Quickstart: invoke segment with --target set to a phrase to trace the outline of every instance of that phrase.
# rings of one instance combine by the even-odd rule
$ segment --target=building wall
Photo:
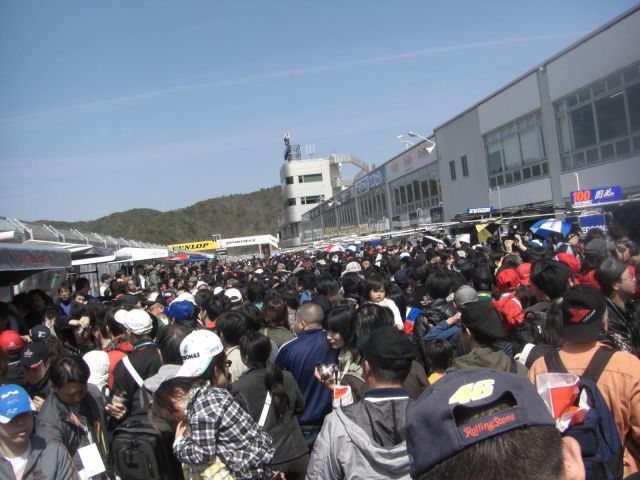
[[[452,219],[457,213],[465,212],[468,207],[475,207],[488,206],[489,198],[489,189],[484,148],[482,140],[479,118],[478,109],[473,109],[454,121],[436,130],[435,134],[438,156],[438,166],[445,219]],[[469,173],[467,177],[463,176],[461,161],[462,156],[466,156]],[[456,173],[456,180],[451,180],[450,161],[455,163]]]

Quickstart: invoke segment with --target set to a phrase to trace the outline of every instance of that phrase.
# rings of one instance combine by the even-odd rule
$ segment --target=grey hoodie
[[[30,440],[32,451],[28,458],[22,480],[37,480],[41,479],[54,480],[69,480],[75,478],[76,472],[71,458],[63,445],[57,442],[47,442],[39,436],[31,435]],[[0,478],[11,480],[15,479],[13,469],[10,463],[0,456]]]
[[[355,423],[340,407],[326,417],[321,431],[316,441],[307,470],[307,479],[372,479],[410,479],[410,463],[404,438],[404,420],[407,406],[410,400],[408,398],[402,399],[386,400],[375,404],[371,423],[365,416]],[[369,435],[372,430],[375,437],[382,438],[388,445],[391,437],[397,435],[404,440],[386,447],[381,445]],[[394,415],[398,416],[397,426],[399,431],[394,432],[394,427],[388,424]],[[356,404],[344,408],[361,410],[367,400],[363,399],[362,405]]]

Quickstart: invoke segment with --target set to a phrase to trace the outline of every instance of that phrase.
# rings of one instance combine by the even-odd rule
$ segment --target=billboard
[[[572,207],[587,207],[599,204],[619,201],[624,199],[621,186],[610,186],[595,189],[572,191],[570,197]]]
[[[209,240],[204,241],[196,242],[191,242],[178,244],[168,245],[167,247],[173,250],[201,251],[206,250],[213,250],[217,248],[216,242]]]

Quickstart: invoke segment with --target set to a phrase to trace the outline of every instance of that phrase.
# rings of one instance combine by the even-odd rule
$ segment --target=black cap
[[[142,301],[142,305],[149,306],[151,306],[157,303],[162,305],[167,308],[167,302],[164,297],[163,295],[158,293],[159,294],[152,295]]]
[[[600,291],[593,287],[585,284],[572,287],[566,291],[562,301],[563,329],[565,340],[575,343],[588,343],[595,342],[602,327],[602,320],[606,310],[606,298]]]
[[[461,316],[461,324],[472,331],[480,333],[494,339],[498,340],[506,338],[506,334],[503,321],[500,315],[491,302],[485,301],[467,302]]]
[[[358,346],[362,352],[363,356],[370,364],[384,368],[394,364],[398,360],[413,360],[415,353],[413,343],[407,335],[395,328],[390,326],[385,326],[376,330],[369,335],[364,337],[358,341]]]
[[[19,365],[29,368],[33,368],[39,365],[43,361],[49,358],[50,354],[49,348],[45,343],[39,342],[32,342],[25,346],[21,353]]]

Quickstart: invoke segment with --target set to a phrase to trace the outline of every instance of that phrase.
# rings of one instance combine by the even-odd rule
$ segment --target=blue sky
[[[437,126],[634,5],[632,1],[603,2],[599,0],[518,2],[508,1],[285,1],[75,1],[44,2],[24,0],[0,2],[0,215],[27,220],[89,220],[131,208],[177,209],[205,199],[236,193],[245,193],[278,184],[283,150],[282,134],[290,129],[294,144],[316,144],[316,157],[334,152],[350,153],[379,166],[404,148],[395,136],[414,130],[427,136]]]

